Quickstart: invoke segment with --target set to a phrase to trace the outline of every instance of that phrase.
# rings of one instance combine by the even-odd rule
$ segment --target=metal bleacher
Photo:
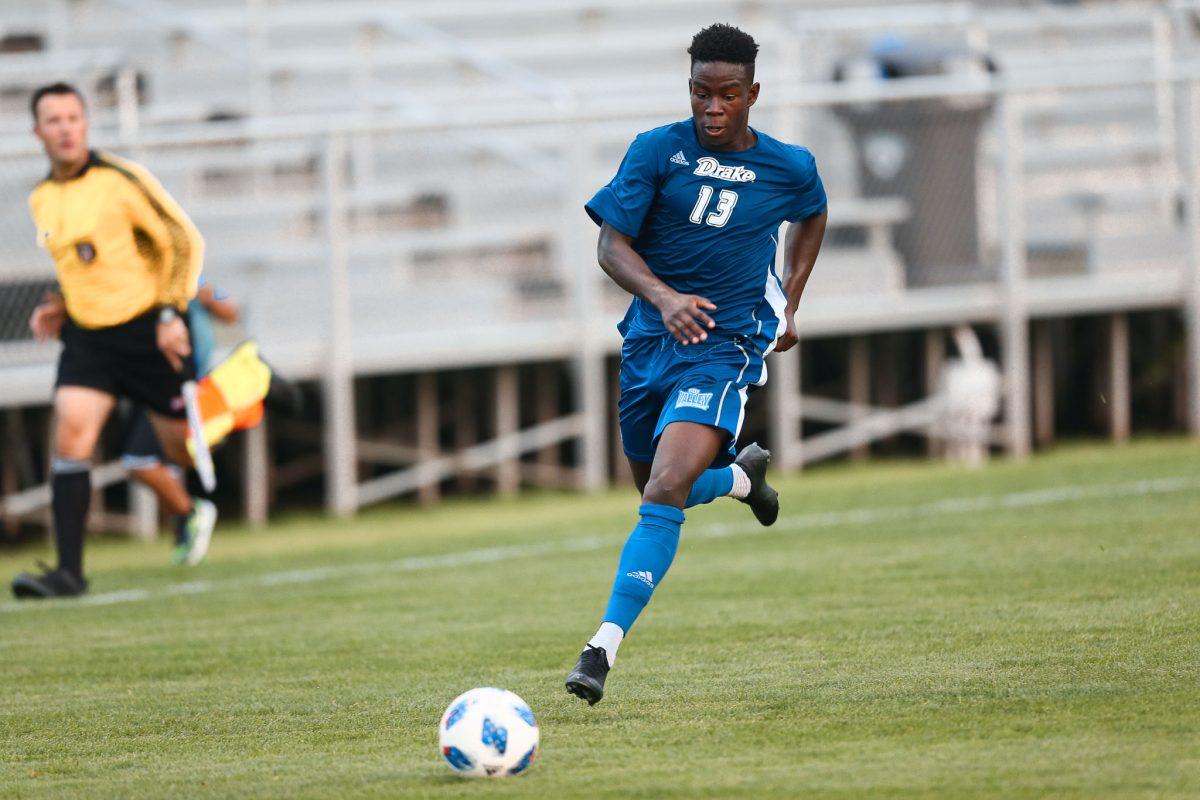
[[[1187,253],[1196,236],[1179,212],[1194,196],[1195,142],[1185,135],[1197,78],[1192,4],[933,3],[870,8],[840,1],[770,0],[735,7],[713,0],[518,0],[502,4],[455,0],[435,4],[294,0],[47,0],[3,17],[0,37],[36,37],[39,49],[0,55],[0,285],[36,287],[52,273],[26,219],[23,198],[44,169],[22,108],[33,86],[58,77],[79,82],[92,100],[95,143],[147,164],[191,214],[207,238],[207,273],[246,304],[248,328],[280,367],[301,378],[324,378],[339,357],[355,375],[602,356],[617,348],[613,324],[625,300],[594,268],[594,236],[579,203],[609,177],[635,132],[686,116],[686,44],[696,29],[717,19],[742,24],[760,40],[763,96],[754,124],[813,147],[831,194],[830,236],[800,317],[802,335],[816,336],[980,322],[1014,326],[1036,316],[1196,303]],[[928,99],[984,98],[996,105],[981,135],[978,177],[960,188],[978,201],[981,275],[956,284],[914,287],[893,240],[895,229],[924,212],[902,197],[865,197],[855,175],[857,157],[834,110],[852,101],[890,108]],[[897,30],[989,54],[998,73],[839,84],[830,81],[839,58]],[[0,405],[45,403],[55,350],[12,334],[0,341]],[[1010,449],[1022,449],[1027,364],[1023,355],[1006,365]],[[773,426],[791,431],[801,413],[798,398],[777,402]],[[28,313],[34,288],[4,306],[0,313]],[[784,364],[780,398],[798,383],[797,366]],[[1023,334],[1010,334],[1007,349],[1027,347]],[[780,450],[795,438],[778,431]]]

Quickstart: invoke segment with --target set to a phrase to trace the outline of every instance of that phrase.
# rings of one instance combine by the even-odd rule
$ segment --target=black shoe
[[[766,472],[771,456],[770,452],[755,443],[751,443],[741,450],[734,463],[740,466],[749,478],[751,485],[749,494],[744,498],[738,498],[744,503],[750,506],[757,520],[764,526],[770,526],[777,520],[779,512],[779,493],[766,482]]]
[[[12,582],[13,594],[19,599],[39,599],[80,596],[87,592],[88,586],[86,579],[74,575],[62,569],[51,570],[43,566],[43,574],[24,572],[17,575]]]
[[[565,685],[568,692],[594,705],[602,699],[604,692],[604,683],[610,669],[605,648],[594,647],[589,644],[585,648],[573,670],[567,677]]]

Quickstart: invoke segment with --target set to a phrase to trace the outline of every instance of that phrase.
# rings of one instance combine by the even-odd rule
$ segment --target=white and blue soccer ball
[[[530,766],[537,754],[540,736],[535,718],[528,704],[512,691],[488,687],[472,689],[456,698],[443,714],[439,727],[439,747],[446,762],[460,775],[472,777],[503,777],[520,774]]]

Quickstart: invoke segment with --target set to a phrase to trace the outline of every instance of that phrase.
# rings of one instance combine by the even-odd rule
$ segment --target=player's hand
[[[795,310],[790,308],[785,310],[785,315],[786,327],[784,332],[778,339],[775,350],[777,352],[785,352],[790,349],[798,343],[799,339],[797,326],[795,320]]]
[[[184,359],[191,354],[191,350],[187,327],[181,318],[176,317],[167,322],[159,322],[157,326],[157,346],[175,371],[179,372],[183,370]]]
[[[707,330],[715,328],[716,324],[706,312],[716,310],[716,306],[704,297],[673,293],[658,305],[664,324],[668,331],[683,344],[696,344],[707,339]]]
[[[44,297],[44,302],[36,307],[30,319],[30,329],[34,336],[36,341],[43,343],[51,339],[59,337],[66,317],[65,304],[61,295],[49,293]]]

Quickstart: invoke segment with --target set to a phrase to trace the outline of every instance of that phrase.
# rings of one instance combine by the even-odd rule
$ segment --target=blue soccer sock
[[[645,503],[639,508],[640,520],[628,539],[621,554],[616,577],[604,619],[618,626],[626,634],[651,597],[655,587],[661,582],[672,562],[678,547],[681,526],[685,517],[681,510],[672,506]]]
[[[717,498],[729,495],[734,485],[734,474],[732,466],[723,468],[707,470],[700,474],[693,485],[685,502],[684,508],[689,508],[711,502]]]

